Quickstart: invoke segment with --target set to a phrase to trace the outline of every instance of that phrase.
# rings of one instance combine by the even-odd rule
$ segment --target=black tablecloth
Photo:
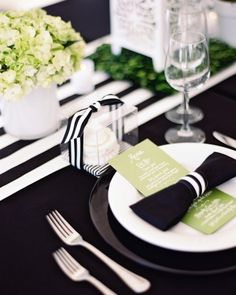
[[[169,294],[221,294],[225,291],[228,295],[236,293],[236,271],[218,275],[214,275],[207,277],[175,275],[144,268],[123,257],[106,244],[96,231],[90,219],[88,203],[89,195],[95,182],[96,178],[84,172],[79,171],[72,167],[66,167],[24,189],[4,200],[0,204],[0,234],[1,238],[0,265],[0,288],[3,295],[53,294],[98,294],[98,291],[87,283],[74,283],[67,278],[56,265],[51,255],[52,252],[63,245],[48,226],[45,216],[50,210],[57,209],[76,227],[87,240],[123,265],[151,280],[152,287],[146,294],[164,295]],[[212,138],[212,130],[218,130],[227,133],[232,136],[236,137],[236,119],[235,115],[236,105],[235,97],[228,95],[228,88],[234,88],[236,77],[233,77],[221,85],[228,85],[225,94],[218,90],[219,86],[214,87],[193,99],[191,103],[200,106],[206,116],[197,125],[205,130],[208,143],[221,144]],[[98,278],[119,294],[133,294],[104,264],[82,247],[65,247],[71,253]],[[147,138],[160,145],[166,143],[163,136],[168,127],[173,125],[162,115],[141,126],[140,130],[140,140]]]
[[[156,295],[189,294],[195,295],[204,294],[219,294],[236,295],[236,271],[218,275],[207,276],[193,276],[175,275],[145,268],[133,262],[122,256],[105,243],[95,229],[90,219],[88,202],[90,193],[97,179],[85,172],[79,171],[72,167],[67,167],[31,185],[0,202],[0,293],[6,295],[33,295],[51,294],[55,295],[66,294],[100,294],[97,290],[86,282],[74,283],[65,276],[54,262],[51,253],[59,247],[63,246],[89,270],[95,276],[119,294],[125,295],[133,294],[115,274],[93,255],[81,247],[66,247],[51,230],[44,216],[54,209],[58,209],[80,232],[86,240],[90,242],[112,258],[128,268],[148,278],[152,284],[152,288],[144,294]],[[235,89],[236,75],[226,81],[201,94],[192,100],[192,104],[199,106],[203,111],[205,115],[204,119],[196,125],[202,128],[206,132],[207,138],[206,142],[221,145],[212,136],[212,131],[216,130],[224,132],[236,138],[236,94]],[[91,40],[108,33],[109,22],[108,1],[96,1],[97,5],[94,10],[94,1],[68,0],[47,8],[48,12],[57,15],[62,15],[63,19],[71,20],[76,29],[80,30],[87,41]],[[162,115],[139,127],[140,140],[148,138],[159,145],[166,144],[164,137],[164,132],[173,125]],[[93,25],[85,25],[90,20]],[[87,2],[80,6],[77,3]],[[20,168],[25,169],[24,164]]]

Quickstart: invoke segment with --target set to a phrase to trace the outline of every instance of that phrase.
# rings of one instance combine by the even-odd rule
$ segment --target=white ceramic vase
[[[216,0],[215,3],[215,10],[218,15],[219,29],[219,35],[220,39],[221,39],[233,47],[236,47],[236,35],[235,31],[236,23],[236,3],[218,0]]]
[[[56,85],[53,85],[47,88],[39,87],[30,92],[30,93],[21,99],[16,101],[8,101],[2,98],[1,106],[1,110],[3,122],[3,126],[6,132],[11,135],[19,139],[28,140],[40,138],[46,136],[54,131],[58,128],[60,123],[59,108],[59,103],[56,96]]]

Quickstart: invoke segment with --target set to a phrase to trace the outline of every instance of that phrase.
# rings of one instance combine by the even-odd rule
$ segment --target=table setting
[[[153,55],[143,56],[136,38],[121,39],[123,32],[116,27],[132,6],[112,0],[111,7],[115,9],[111,35],[86,43],[82,34],[76,32],[70,24],[39,9],[22,12],[5,11],[0,13],[0,23],[13,32],[2,43],[0,85],[0,229],[1,239],[0,264],[1,290],[5,295],[22,294],[161,294],[223,294],[235,295],[236,261],[236,131],[235,127],[236,91],[236,58],[235,49],[226,43],[208,37],[204,24],[198,32],[195,25],[187,17],[199,5],[200,1],[189,0],[188,4],[184,1],[170,1],[174,18],[180,17],[175,28],[163,37],[166,43],[164,60]],[[148,17],[154,17],[155,9],[164,9],[157,0],[157,4],[137,3],[137,20],[145,22],[134,32],[139,34],[144,28],[148,34],[139,39],[148,40],[144,47],[151,46],[150,31],[159,29],[144,21]],[[221,59],[212,57],[216,47],[225,49]],[[32,112],[40,109],[42,97],[46,99],[39,117],[44,123],[38,122],[37,113]],[[7,104],[26,104],[11,112]],[[27,119],[26,127],[21,127],[19,114]],[[177,121],[171,119],[170,111],[174,113],[179,112]],[[56,104],[56,110],[46,102],[48,97]],[[195,120],[192,115],[197,109],[202,115]],[[52,119],[57,118],[51,126],[46,113]],[[34,91],[42,87],[44,92],[39,94]],[[27,116],[28,103],[32,113]],[[66,0],[57,5],[68,5]],[[27,65],[20,66],[27,59]],[[26,50],[22,56],[20,50]]]

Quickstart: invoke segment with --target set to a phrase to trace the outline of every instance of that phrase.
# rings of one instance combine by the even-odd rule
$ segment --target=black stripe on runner
[[[8,156],[9,156],[15,152],[26,146],[31,144],[37,140],[19,140],[1,149],[0,150],[0,159],[2,159]]]
[[[117,98],[120,98],[127,95],[132,92],[136,90],[137,88],[138,90],[138,86],[137,85],[133,85],[124,90],[120,92],[115,94],[117,96],[119,97]]]
[[[15,180],[20,177],[52,159],[59,155],[60,155],[60,147],[57,145],[50,149],[36,156],[17,166],[5,172],[0,175],[0,187],[1,187]]]
[[[80,97],[82,95],[74,94],[72,95],[67,97],[59,101],[59,105],[61,106],[67,103],[76,99]]]
[[[113,79],[109,77],[109,78],[101,82],[96,84],[95,87],[95,89],[97,89],[109,83],[115,81]]]
[[[70,83],[72,81],[69,79],[67,80],[62,83],[57,85],[58,88],[60,88],[60,87]]]
[[[166,95],[161,93],[157,93],[159,94],[156,94],[152,96],[148,99],[141,103],[135,106],[139,109],[137,110],[140,111],[153,104],[163,98],[167,96]]]
[[[0,127],[0,136],[5,134],[6,133],[3,127]]]

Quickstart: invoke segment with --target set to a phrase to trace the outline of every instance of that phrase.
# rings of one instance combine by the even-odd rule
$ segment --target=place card
[[[152,142],[147,139],[132,147],[110,160],[109,164],[114,168],[136,188],[139,192],[145,196],[148,196],[178,181],[181,177],[185,176],[188,172],[185,168]],[[182,222],[203,233],[208,234],[213,233],[234,217],[236,216],[236,198],[218,189],[213,189],[195,200],[182,220]]]
[[[229,221],[236,216],[236,199],[228,194],[216,189],[213,190],[206,193],[202,196],[196,199],[182,220],[182,222],[206,234],[210,234],[213,233],[220,228]]]
[[[176,161],[172,158],[166,153],[148,139],[146,139],[140,143],[130,148],[124,152],[110,160],[109,164],[114,168],[122,175],[140,192],[145,196],[148,196],[176,182],[180,178],[186,175],[188,171]]]

